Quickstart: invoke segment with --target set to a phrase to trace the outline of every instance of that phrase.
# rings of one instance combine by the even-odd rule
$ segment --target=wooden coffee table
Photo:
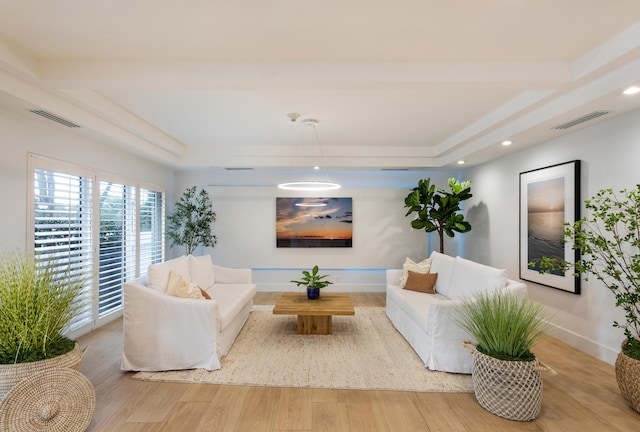
[[[352,300],[349,294],[341,293],[322,293],[318,299],[314,300],[307,299],[306,293],[289,292],[285,292],[277,301],[273,309],[273,314],[297,315],[297,334],[317,334],[324,335],[332,333],[332,315],[355,315],[355,311],[353,305]]]

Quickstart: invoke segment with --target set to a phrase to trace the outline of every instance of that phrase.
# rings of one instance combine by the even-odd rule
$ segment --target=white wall
[[[260,291],[284,291],[298,289],[288,281],[299,278],[300,270],[319,265],[323,274],[329,274],[334,285],[326,290],[358,292],[383,292],[385,288],[385,268],[399,268],[407,256],[419,261],[429,255],[429,240],[426,232],[413,230],[410,226],[411,217],[405,217],[404,199],[411,187],[343,188],[331,193],[318,195],[324,197],[351,197],[353,201],[353,246],[349,248],[277,248],[275,236],[275,197],[301,197],[310,195],[276,189],[272,187],[230,187],[212,186],[206,187],[212,199],[217,218],[214,224],[214,232],[218,238],[218,244],[213,248],[208,248],[203,252],[211,254],[214,262],[224,266],[253,268],[254,279]],[[215,183],[208,172],[183,171],[176,174],[174,192],[179,196],[186,188],[194,185],[201,187]],[[422,172],[423,177],[432,177],[437,184],[444,187],[451,172]],[[182,254],[183,250],[175,249],[174,254]]]
[[[465,173],[473,180],[472,192],[475,196],[467,203],[467,217],[474,229],[465,236],[464,253],[466,258],[507,269],[510,278],[517,279],[519,272],[519,173],[577,159],[581,160],[581,201],[592,196],[600,189],[610,187],[616,190],[632,187],[640,181],[640,111],[636,111],[575,132],[469,170]],[[593,277],[588,282],[582,281],[581,294],[575,295],[526,281],[530,296],[545,305],[553,316],[552,320],[556,328],[555,336],[582,350],[611,363],[615,361],[623,337],[622,330],[611,327],[614,320],[623,320],[623,314],[614,305],[614,295]],[[586,214],[583,205],[580,213]]]
[[[27,206],[26,200],[28,175],[27,170],[27,156],[29,152],[77,164],[168,188],[171,177],[171,169],[165,167],[120,150],[113,145],[103,142],[97,138],[86,135],[82,129],[71,129],[27,112],[20,114],[0,107],[0,146],[2,153],[0,160],[0,180],[5,204],[0,216],[0,236],[3,250],[20,249],[24,250],[26,240]]]

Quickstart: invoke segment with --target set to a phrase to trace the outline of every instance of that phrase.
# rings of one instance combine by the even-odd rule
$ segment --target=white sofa
[[[124,284],[124,345],[121,363],[121,370],[146,371],[158,371],[202,368],[209,370],[220,369],[220,360],[229,350],[246,321],[252,309],[256,286],[252,281],[252,271],[248,269],[231,269],[212,264],[210,255],[196,257],[189,255],[150,266],[147,275]],[[183,280],[193,282],[188,286],[196,286],[207,292],[211,299],[180,298],[166,293],[171,271],[180,275]]]
[[[400,286],[401,269],[388,269],[386,273],[387,280],[386,295],[386,313],[393,324],[413,348],[428,369],[459,373],[471,373],[473,358],[461,345],[461,341],[472,338],[456,324],[452,318],[455,308],[463,298],[472,296],[477,293],[504,288],[525,296],[527,288],[524,283],[507,279],[506,270],[498,269],[458,257],[454,258],[434,251],[431,256],[430,273],[439,273],[435,285],[435,295],[405,289]]]

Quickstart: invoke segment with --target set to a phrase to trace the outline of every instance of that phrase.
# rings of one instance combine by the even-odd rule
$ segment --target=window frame
[[[27,173],[28,177],[27,186],[27,215],[26,250],[28,254],[33,254],[35,250],[35,169],[41,169],[72,176],[84,177],[91,180],[92,203],[91,218],[91,240],[92,262],[90,287],[91,295],[91,322],[73,329],[67,336],[74,339],[122,316],[123,307],[102,316],[99,313],[100,234],[100,188],[101,182],[110,182],[130,187],[135,191],[134,242],[135,256],[134,277],[127,280],[138,278],[147,273],[147,268],[141,269],[140,248],[140,237],[141,189],[161,194],[162,200],[160,214],[156,214],[156,223],[159,219],[161,230],[161,242],[160,261],[164,261],[166,250],[166,246],[164,242],[164,231],[166,212],[167,193],[166,188],[123,176],[32,153],[28,153]]]

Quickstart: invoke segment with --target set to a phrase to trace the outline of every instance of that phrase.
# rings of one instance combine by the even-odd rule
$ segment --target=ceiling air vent
[[[27,111],[29,111],[33,113],[56,122],[65,126],[72,128],[79,128],[80,126],[74,123],[59,117],[53,114],[43,110],[32,109]]]
[[[590,113],[570,121],[556,126],[551,129],[564,130],[599,117],[610,113],[610,111],[595,111]]]
[[[253,168],[247,167],[226,167],[223,169],[230,171],[246,171],[253,170]]]

